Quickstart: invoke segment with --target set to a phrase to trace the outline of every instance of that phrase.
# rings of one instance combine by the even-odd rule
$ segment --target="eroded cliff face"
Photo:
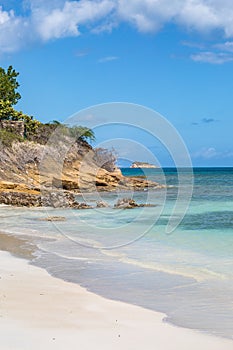
[[[6,198],[8,193],[20,193],[22,198],[24,192],[31,195],[40,195],[41,191],[62,191],[75,193],[99,191],[132,190],[141,190],[149,187],[160,188],[161,186],[153,182],[149,182],[143,179],[124,177],[119,169],[116,168],[111,172],[104,169],[104,164],[97,164],[95,160],[95,152],[93,148],[85,142],[73,143],[69,139],[63,140],[58,139],[45,145],[27,141],[14,143],[11,148],[0,146],[0,191]]]

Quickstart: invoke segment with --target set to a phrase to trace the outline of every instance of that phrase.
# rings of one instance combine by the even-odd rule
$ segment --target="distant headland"
[[[131,168],[159,168],[159,167],[153,164],[152,164],[145,162],[139,162],[135,161],[137,162],[133,162],[130,167]]]

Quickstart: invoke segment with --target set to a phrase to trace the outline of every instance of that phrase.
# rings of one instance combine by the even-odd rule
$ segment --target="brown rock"
[[[51,216],[44,218],[40,218],[39,221],[47,221],[51,222],[56,221],[54,222],[61,221],[66,221],[66,218],[61,216]]]
[[[97,208],[104,208],[109,207],[109,204],[106,202],[102,201],[98,201],[96,205]]]
[[[114,208],[121,209],[130,209],[135,208],[140,206],[132,199],[130,198],[122,198],[121,200],[120,198],[114,206]]]

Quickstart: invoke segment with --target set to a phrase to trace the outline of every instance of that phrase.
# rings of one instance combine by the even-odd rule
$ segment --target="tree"
[[[15,110],[13,106],[16,104],[21,97],[20,93],[17,90],[20,85],[17,80],[19,73],[15,71],[12,66],[9,66],[7,71],[0,67],[0,120],[24,121],[25,129],[25,134],[24,136],[28,139],[37,139],[42,140],[43,144],[47,140],[57,126],[60,132],[65,136],[69,136],[74,138],[78,141],[82,141],[82,142],[95,140],[94,132],[90,129],[85,127],[80,126],[76,126],[70,127],[59,122],[55,120],[47,124],[43,124],[38,121],[31,116],[29,116],[21,112]]]
[[[15,71],[12,66],[9,66],[7,70],[4,70],[1,66],[0,69],[0,100],[5,102],[9,102],[10,106],[16,105],[18,101],[21,97],[20,93],[17,90],[20,85],[19,84],[16,78],[18,77],[19,73]]]
[[[29,132],[34,132],[40,123],[40,122],[36,120],[31,116],[29,116],[21,112],[15,110],[13,106],[17,103],[21,96],[19,92],[17,92],[18,87],[20,86],[17,80],[19,73],[15,71],[12,66],[9,66],[7,70],[5,70],[0,66],[0,120],[24,121],[25,125],[25,137]]]
[[[94,132],[90,129],[86,127],[80,126],[75,126],[68,128],[69,134],[69,135],[74,138],[76,138],[76,140],[80,140],[84,141],[88,140],[91,141],[95,141],[95,137]]]

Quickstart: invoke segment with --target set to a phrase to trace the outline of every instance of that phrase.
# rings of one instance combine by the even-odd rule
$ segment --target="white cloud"
[[[9,53],[13,52],[19,49],[22,45],[21,41],[22,41],[24,37],[27,37],[27,41],[31,35],[27,35],[27,30],[29,25],[29,21],[21,17],[17,17],[12,10],[8,12],[3,10],[0,6],[0,52]]]
[[[146,32],[159,30],[165,23],[171,22],[180,25],[202,32],[206,32],[215,29],[220,29],[230,38],[233,34],[233,2],[228,0],[146,0],[119,0],[114,2],[119,4],[117,6],[117,11],[120,18],[135,25],[139,31]]]
[[[116,56],[106,56],[108,57],[104,57],[98,60],[100,61],[97,62],[102,63],[118,60],[120,58]]]
[[[182,41],[181,44],[184,46],[191,48],[201,49],[205,49],[205,44],[197,42],[186,41]]]
[[[200,158],[208,160],[209,159],[216,159],[229,158],[233,158],[233,152],[228,150],[224,151],[217,151],[214,147],[211,147],[207,148],[203,148],[197,152],[193,154],[193,158]]]
[[[184,24],[188,27],[195,29],[199,31],[207,31],[221,26],[220,19],[218,15],[215,10],[214,6],[210,6],[210,2],[206,1],[198,1],[185,1],[183,6],[181,10],[177,15],[177,22],[183,24]]]
[[[119,4],[117,4],[117,13],[120,19],[130,23],[136,27],[139,31],[144,32],[154,32],[160,29],[163,24],[170,21],[181,11],[182,7],[182,2],[179,0],[172,0],[174,1],[166,0],[119,0],[115,2]]]
[[[105,19],[111,12],[115,2],[111,0],[85,0],[75,1],[53,0],[48,2],[44,0],[24,0],[22,8],[26,11],[24,15],[16,16],[13,10],[9,11],[3,11],[2,7],[0,7],[0,53],[4,53],[16,51],[29,42],[38,40],[47,41],[60,38],[80,35],[79,26],[93,26],[97,25],[98,21]]]
[[[82,50],[78,50],[75,52],[75,56],[78,58],[81,58],[87,56],[90,52],[90,50],[89,49],[86,49]]]
[[[193,61],[206,63],[217,64],[222,64],[224,63],[233,61],[233,55],[231,54],[226,53],[222,52],[215,52],[205,51],[207,52],[202,52],[196,53],[191,55],[191,58]]]
[[[95,34],[99,34],[103,32],[106,32],[111,33],[113,29],[117,27],[118,25],[117,21],[111,16],[110,15],[110,19],[105,21],[99,25],[98,25],[91,30],[91,32]]]
[[[104,0],[96,2],[94,1],[83,0],[79,1],[66,1],[62,8],[56,8],[51,11],[47,13],[44,8],[37,10],[34,14],[34,19],[36,24],[37,30],[40,36],[43,40],[47,41],[51,39],[55,39],[70,36],[78,36],[80,33],[78,27],[81,25],[87,25],[90,23],[97,21],[107,15],[112,9],[112,2],[108,0]]]
[[[220,50],[228,52],[232,52],[233,54],[233,42],[231,41],[226,41],[226,42],[214,45],[215,48]]]
[[[229,38],[233,37],[233,2],[230,0],[115,0],[46,0],[23,0],[24,5],[21,16],[16,16],[14,12],[10,11],[3,11],[0,7],[0,52],[12,52],[22,47],[23,43],[33,40],[38,40],[47,41],[69,36],[77,36],[81,34],[83,30],[88,30],[92,32],[98,33],[102,31],[110,31],[122,22],[126,22],[135,27],[138,31],[145,32],[156,32],[167,23],[173,23],[195,31],[204,32],[215,30],[221,30],[224,38]],[[216,57],[211,57],[207,52],[202,54],[202,58],[217,63],[227,60],[231,60],[230,56],[223,58],[221,54]],[[231,53],[233,45],[230,40],[225,43],[225,49]],[[196,60],[201,60],[201,57],[196,57]]]
[[[195,158],[199,158],[210,159],[215,158],[219,155],[219,151],[218,153],[215,148],[211,147],[209,148],[204,148],[196,153],[194,156]]]

